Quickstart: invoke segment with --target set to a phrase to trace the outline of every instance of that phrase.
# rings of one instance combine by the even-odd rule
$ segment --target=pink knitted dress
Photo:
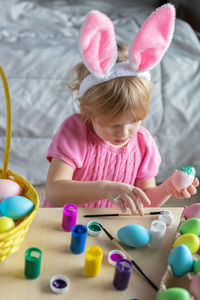
[[[135,136],[133,136],[126,147],[119,148],[115,148],[107,144],[95,134],[91,128],[82,121],[79,114],[74,114],[65,120],[54,137],[49,148],[47,158],[50,162],[53,157],[61,159],[68,164],[74,169],[73,180],[80,181],[89,181],[106,180],[122,182],[134,185],[135,180],[145,180],[157,175],[161,161],[160,154],[154,141],[148,130],[143,127],[141,127]],[[107,199],[103,199],[98,201],[88,203],[80,206],[81,207],[97,208],[108,207],[118,207]],[[43,206],[44,207],[51,207],[46,199]],[[65,199],[72,203],[74,199]]]

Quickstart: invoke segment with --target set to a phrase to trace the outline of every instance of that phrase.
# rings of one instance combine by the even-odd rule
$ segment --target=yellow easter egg
[[[5,217],[0,217],[0,233],[8,232],[10,230],[15,227],[15,223],[14,222],[11,218],[7,217],[3,216]]]
[[[192,254],[197,253],[199,249],[200,245],[200,241],[198,237],[194,234],[190,234],[192,233],[188,234],[184,234],[180,236],[180,237],[176,239],[173,245],[174,248],[182,244],[186,245],[190,250]]]

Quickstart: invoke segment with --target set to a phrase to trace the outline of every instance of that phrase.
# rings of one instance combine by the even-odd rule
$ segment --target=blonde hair
[[[105,127],[115,123],[127,113],[130,115],[135,122],[142,120],[147,116],[149,103],[152,86],[152,84],[142,77],[132,76],[128,77],[119,77],[92,87],[81,97],[77,98],[80,103],[80,112],[84,121],[90,123],[93,117],[97,117]],[[80,63],[74,67],[73,72],[74,78],[67,82],[67,86],[73,91],[79,90],[82,81],[89,73],[89,72],[83,63]],[[128,45],[124,44],[118,44],[118,57],[117,62],[125,61],[128,60]]]

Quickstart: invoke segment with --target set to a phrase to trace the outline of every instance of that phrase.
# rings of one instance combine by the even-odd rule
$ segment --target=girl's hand
[[[172,175],[171,178],[170,176],[166,182],[167,186],[167,191],[168,189],[169,194],[178,199],[182,199],[184,198],[188,199],[192,196],[190,195],[195,195],[197,193],[197,189],[196,189],[199,185],[199,180],[195,177],[192,184],[185,189],[185,188],[180,190],[176,189],[172,183]],[[174,172],[176,172],[175,170]]]
[[[118,182],[104,181],[105,185],[105,190],[106,194],[105,197],[118,206],[122,212],[126,212],[126,206],[130,209],[132,214],[137,214],[138,212],[141,216],[144,215],[143,204],[148,205],[152,204],[146,195],[140,188],[133,186],[129,184]]]

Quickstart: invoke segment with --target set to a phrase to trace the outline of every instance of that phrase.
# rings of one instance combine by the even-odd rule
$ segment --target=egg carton
[[[160,283],[160,285],[158,293],[159,293],[166,290],[170,288],[176,287],[185,289],[186,290],[190,293],[189,289],[192,278],[196,275],[194,272],[190,272],[181,277],[178,277],[173,274],[170,265],[168,265],[166,270],[164,274]],[[190,295],[190,300],[196,300],[191,294]],[[195,257],[196,255],[193,256],[195,260]]]
[[[183,276],[179,277],[175,276],[172,271],[171,267],[168,263],[167,268],[161,280],[157,296],[160,292],[162,292],[170,288],[182,288],[188,291],[190,295],[190,300],[198,300],[200,299],[200,297],[197,299],[192,295],[190,293],[190,284],[192,279],[196,274],[193,272],[192,271],[187,273]],[[186,221],[186,218],[182,215],[180,219],[180,221],[178,227],[185,221]],[[200,256],[198,253],[192,255],[193,257],[193,261],[195,262]],[[181,236],[181,234],[178,230],[175,235],[175,239],[174,241]],[[188,206],[184,207],[187,208],[187,207]]]

